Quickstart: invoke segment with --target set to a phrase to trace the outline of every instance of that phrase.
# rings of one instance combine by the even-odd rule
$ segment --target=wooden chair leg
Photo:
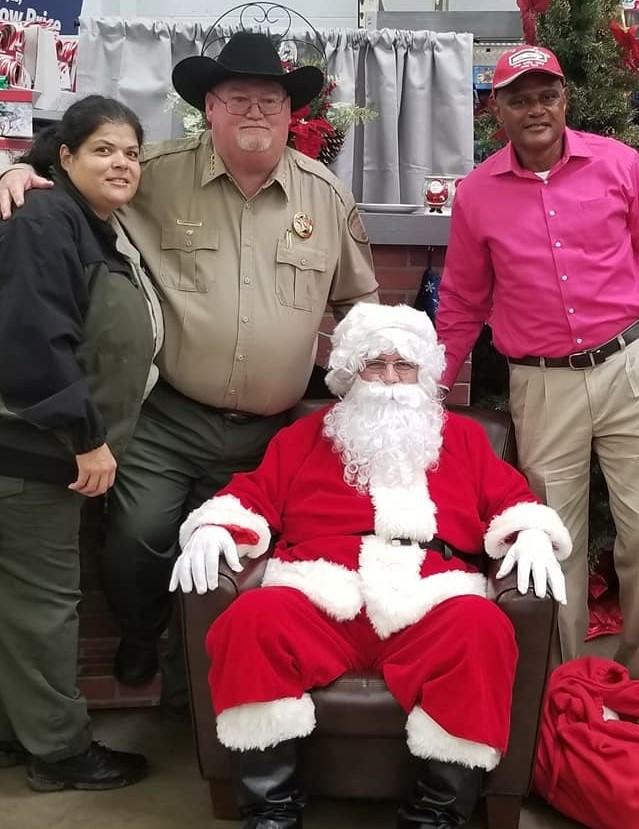
[[[488,829],[518,829],[523,798],[519,796],[488,794],[485,799],[486,819]]]
[[[222,820],[239,820],[240,816],[230,780],[224,780],[216,779],[209,782],[211,802],[214,818]]]

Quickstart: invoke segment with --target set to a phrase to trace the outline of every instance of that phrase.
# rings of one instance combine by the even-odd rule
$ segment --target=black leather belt
[[[220,415],[225,420],[229,422],[241,425],[247,424],[265,418],[265,416],[238,410],[215,408],[211,407],[215,413]]]
[[[599,365],[612,355],[639,338],[639,320],[607,342],[595,348],[574,353],[564,357],[550,357],[528,356],[517,358],[507,357],[510,364],[533,366],[547,368],[570,368],[576,370],[582,370]]]

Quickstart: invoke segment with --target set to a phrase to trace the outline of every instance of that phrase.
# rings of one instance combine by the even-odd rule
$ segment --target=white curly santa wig
[[[438,343],[433,325],[427,315],[406,305],[391,306],[359,302],[334,329],[326,383],[331,392],[341,398],[347,393],[363,368],[366,360],[375,358],[382,354],[398,353],[403,359],[418,365],[418,382],[428,392],[435,393],[445,365],[444,347]]]

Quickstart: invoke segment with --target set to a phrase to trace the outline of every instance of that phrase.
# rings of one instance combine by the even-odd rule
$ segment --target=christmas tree
[[[569,94],[568,125],[575,129],[612,136],[639,149],[639,128],[636,123],[632,97],[638,83],[637,73],[631,69],[634,63],[633,40],[639,44],[634,33],[626,30],[619,23],[620,6],[618,0],[552,0],[544,14],[538,15],[536,29],[537,42],[557,55],[566,77]]]

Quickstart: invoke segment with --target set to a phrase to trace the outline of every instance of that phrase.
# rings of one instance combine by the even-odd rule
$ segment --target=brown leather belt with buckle
[[[595,348],[574,353],[564,357],[550,357],[528,356],[517,358],[508,357],[508,362],[512,364],[550,368],[570,368],[576,370],[582,370],[602,364],[608,358],[639,338],[639,320],[612,339]]]

